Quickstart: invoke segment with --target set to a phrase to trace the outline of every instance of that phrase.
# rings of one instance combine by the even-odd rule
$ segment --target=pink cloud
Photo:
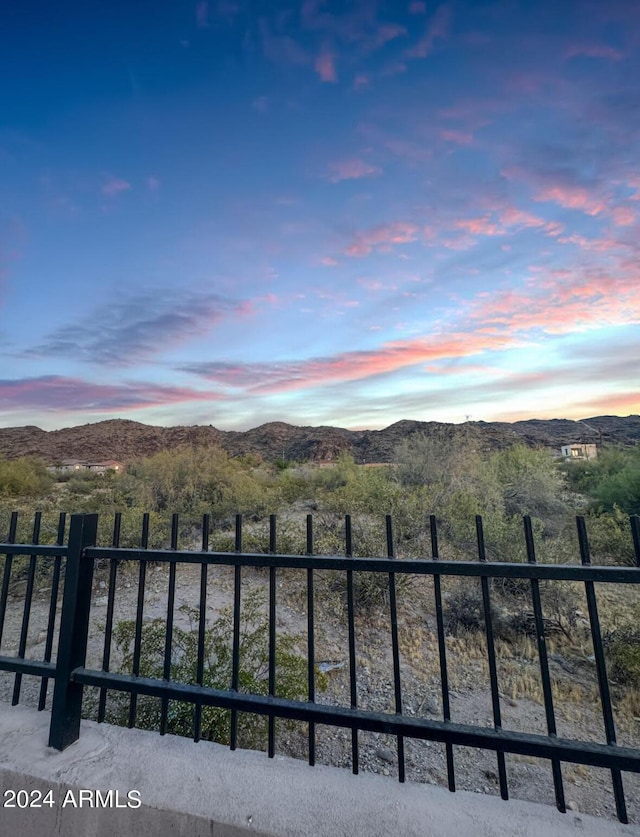
[[[196,5],[195,10],[196,24],[198,28],[207,28],[209,25],[209,3],[203,0]]]
[[[147,185],[150,191],[155,192],[160,188],[160,182],[158,178],[151,176],[147,178]]]
[[[615,275],[598,269],[577,270],[568,275],[566,270],[550,272],[527,288],[504,291],[485,300],[479,299],[474,302],[472,319],[484,327],[497,327],[505,335],[516,335],[532,330],[539,330],[548,334],[565,334],[597,328],[640,322],[640,301],[635,290],[640,280],[640,271],[635,266],[625,271],[619,268]]]
[[[323,82],[332,83],[336,83],[338,79],[336,71],[334,56],[325,45],[316,58],[314,66],[318,75]]]
[[[473,134],[466,132],[457,130],[445,129],[440,131],[440,135],[443,140],[460,145],[469,145],[473,144],[474,140]]]
[[[451,24],[451,9],[449,5],[442,5],[436,11],[427,28],[426,32],[422,38],[410,49],[406,53],[407,57],[416,58],[424,58],[432,53],[436,41],[446,39],[449,35]]]
[[[405,27],[398,24],[383,23],[378,26],[370,48],[372,49],[376,49],[397,38],[407,36],[407,31]]]
[[[335,267],[340,263],[335,258],[327,256],[319,258],[319,262],[322,266],[329,267]]]
[[[0,409],[17,410],[28,408],[56,412],[65,412],[69,410],[82,410],[93,413],[125,411],[185,402],[218,400],[221,396],[214,392],[205,392],[186,387],[163,386],[146,383],[98,384],[81,379],[54,375],[12,380],[0,380]]]
[[[460,220],[455,222],[454,226],[459,229],[465,230],[473,235],[483,235],[490,236],[501,235],[504,231],[495,223],[491,221],[485,216],[480,218]]]
[[[409,14],[414,15],[426,15],[426,4],[420,0],[412,0],[409,5]]]
[[[556,185],[543,188],[534,195],[534,200],[540,202],[550,202],[555,203],[564,208],[574,209],[582,211],[586,214],[593,216],[597,215],[605,211],[607,207],[606,203],[600,199],[593,196],[584,188],[565,185]]]
[[[420,233],[420,228],[415,224],[403,222],[395,222],[375,227],[358,234],[346,250],[346,254],[353,257],[367,255],[374,249],[378,249],[384,252],[388,252],[392,249],[391,245],[409,243],[417,241]]]
[[[132,188],[130,183],[120,178],[110,178],[101,187],[102,194],[109,197],[114,197],[121,193],[129,190]]]
[[[358,179],[379,176],[383,170],[360,159],[350,159],[333,163],[329,165],[329,180],[333,183],[337,183],[346,180]]]
[[[559,237],[558,242],[562,244],[573,244],[586,251],[599,252],[603,253],[617,250],[622,246],[620,242],[614,239],[598,238],[588,238],[579,234],[575,233],[570,235]]]
[[[613,61],[620,61],[624,56],[619,50],[604,44],[575,44],[568,47],[565,53],[565,58],[570,59],[577,56],[595,58],[601,58]]]
[[[611,213],[615,226],[631,226],[636,223],[637,217],[636,213],[631,207],[615,207]]]
[[[315,358],[297,361],[256,364],[227,364],[218,362],[194,364],[184,369],[200,375],[208,380],[247,390],[251,393],[271,394],[339,382],[360,380],[419,364],[452,358],[466,357],[487,351],[501,350],[514,344],[514,340],[497,335],[481,335],[455,333],[447,335],[434,335],[430,337],[385,342],[377,349],[346,352],[327,357]]]

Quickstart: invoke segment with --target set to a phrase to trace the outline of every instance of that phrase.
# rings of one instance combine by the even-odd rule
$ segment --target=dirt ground
[[[441,685],[431,579],[417,578],[410,588],[398,591],[398,619],[401,660],[403,710],[405,714],[442,719]],[[559,736],[605,742],[595,667],[588,655],[548,643]],[[316,661],[327,674],[327,689],[317,696],[319,702],[349,706],[348,638],[344,586],[328,571],[316,571]],[[383,598],[356,615],[356,661],[359,708],[395,712],[388,601]],[[539,686],[540,671],[536,648],[530,640],[514,645],[497,642],[498,666],[503,728],[546,734],[545,713]],[[480,635],[447,637],[452,720],[482,726],[493,726],[485,639]],[[562,764],[565,798],[571,809],[610,818],[616,818],[610,773],[602,770]],[[277,570],[277,632],[298,636],[298,651],[306,653],[306,572],[294,570]],[[510,796],[554,805],[551,763],[530,758],[506,755]],[[457,788],[499,796],[496,754],[456,746],[454,756]],[[407,781],[447,785],[444,744],[405,740]],[[359,733],[360,770],[397,777],[397,743],[392,737],[364,732]],[[108,590],[108,571],[104,566],[95,573],[87,667],[101,669]],[[51,588],[50,574],[44,573],[38,580],[30,615],[26,657],[43,659]],[[317,726],[317,762],[351,769],[351,733],[347,730]],[[177,569],[175,624],[186,629],[191,622],[180,606],[199,607],[200,566],[184,564]],[[151,564],[148,569],[144,607],[144,620],[167,617],[168,566]],[[207,620],[209,624],[233,600],[233,569],[215,566],[208,570]],[[23,615],[24,583],[17,582],[10,592],[0,654],[16,654]],[[118,569],[114,622],[135,617],[138,583],[135,568],[122,564]],[[278,723],[277,752],[307,759],[307,728],[301,724],[287,727]],[[618,744],[640,746],[640,718],[630,715],[614,690]],[[638,775],[622,774],[630,822],[640,822],[640,782]],[[242,595],[253,589],[268,590],[268,570],[243,569]],[[25,676],[19,703],[36,706],[40,681]],[[11,701],[14,675],[0,674],[0,700]],[[58,598],[54,636],[57,636],[62,598]],[[120,663],[114,647],[111,668],[116,671]],[[52,687],[50,683],[47,706],[51,703]]]

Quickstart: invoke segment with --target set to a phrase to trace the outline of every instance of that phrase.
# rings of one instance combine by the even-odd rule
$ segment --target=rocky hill
[[[60,463],[64,459],[96,460],[113,459],[125,462],[182,445],[201,447],[220,445],[232,456],[255,453],[270,461],[283,457],[287,460],[316,461],[335,459],[342,451],[350,451],[358,462],[389,462],[398,443],[416,433],[436,434],[441,438],[452,438],[487,450],[504,448],[517,442],[558,449],[562,444],[580,442],[640,444],[640,415],[626,417],[600,416],[576,422],[564,419],[519,421],[514,423],[486,422],[471,422],[455,425],[436,422],[400,421],[382,430],[365,430],[353,431],[331,426],[300,427],[281,422],[272,422],[244,432],[219,430],[211,426],[156,427],[128,420],[117,419],[47,432],[35,426],[0,429],[0,456],[8,458],[35,456],[50,464]]]

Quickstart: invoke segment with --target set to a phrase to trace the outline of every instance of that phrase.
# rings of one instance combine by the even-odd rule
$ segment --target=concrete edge
[[[0,811],[0,831],[27,837],[46,837],[76,833],[89,837],[169,836],[200,837],[242,837],[248,835],[295,837],[314,834],[318,837],[372,837],[393,834],[421,837],[492,837],[496,835],[566,837],[579,833],[585,837],[617,837],[640,834],[640,828],[577,813],[561,814],[550,806],[516,800],[505,803],[494,797],[411,783],[402,784],[371,774],[352,775],[343,769],[320,766],[312,768],[300,761],[279,756],[270,761],[265,754],[251,751],[230,752],[226,747],[208,742],[193,743],[189,739],[83,721],[79,741],[61,753],[47,747],[50,713],[0,704],[0,783],[3,795]],[[12,789],[37,793],[20,795],[27,808],[5,808]],[[50,790],[54,805],[34,808],[33,799]],[[86,790],[82,805],[79,790]]]

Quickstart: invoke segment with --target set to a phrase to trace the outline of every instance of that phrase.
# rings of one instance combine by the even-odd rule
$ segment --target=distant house
[[[55,470],[67,473],[79,471],[86,470],[85,464],[79,460],[75,459],[68,459],[62,461],[60,465],[54,466],[49,470]]]
[[[104,474],[110,471],[117,473],[122,473],[124,470],[124,463],[113,460],[107,460],[100,462],[93,462],[85,463],[85,468],[91,472],[99,474]]]
[[[574,461],[578,460],[583,461],[595,459],[597,456],[597,445],[592,443],[586,444],[572,444],[561,446],[561,456],[568,460]]]
[[[114,460],[109,460],[98,462],[90,462],[73,459],[68,459],[62,461],[59,465],[51,467],[47,470],[65,473],[72,473],[89,471],[90,472],[103,475],[109,471],[117,473],[122,473],[125,468],[124,463]]]

